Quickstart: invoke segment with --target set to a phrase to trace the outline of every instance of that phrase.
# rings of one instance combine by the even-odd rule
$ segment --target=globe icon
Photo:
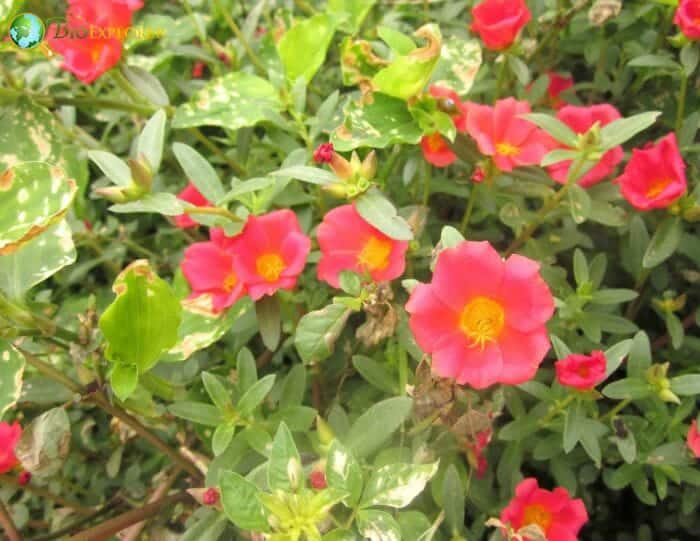
[[[17,46],[23,49],[30,49],[35,47],[41,43],[45,35],[45,26],[42,20],[37,16],[31,13],[23,13],[16,16],[11,23],[9,33],[12,40]]]

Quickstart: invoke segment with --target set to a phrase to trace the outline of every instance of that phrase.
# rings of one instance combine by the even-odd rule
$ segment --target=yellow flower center
[[[427,144],[430,151],[435,152],[441,151],[448,147],[443,137],[440,133],[437,132],[428,136],[427,137]]]
[[[235,273],[230,273],[225,279],[223,285],[223,289],[226,293],[230,293],[234,288],[238,282],[238,279]]]
[[[460,317],[459,327],[475,346],[479,347],[483,350],[487,343],[495,341],[500,334],[503,328],[505,320],[505,315],[504,310],[501,304],[487,297],[479,296],[470,301],[463,310]]]
[[[660,179],[656,179],[652,181],[646,192],[646,196],[649,198],[654,198],[660,195],[665,189],[673,180],[669,178],[662,178]]]
[[[545,534],[546,534],[549,527],[552,521],[552,514],[543,506],[538,504],[534,504],[526,507],[523,514],[523,526],[534,524],[540,527]]]
[[[282,258],[278,254],[268,253],[257,258],[256,263],[256,270],[258,274],[268,282],[273,282],[278,280],[280,275],[284,270],[286,266]]]
[[[392,249],[392,245],[391,241],[371,236],[367,241],[357,257],[357,261],[359,266],[370,271],[384,270],[389,265],[389,259]]]
[[[496,144],[496,150],[497,154],[504,156],[517,156],[520,152],[520,148],[517,147],[506,142],[503,142]]]

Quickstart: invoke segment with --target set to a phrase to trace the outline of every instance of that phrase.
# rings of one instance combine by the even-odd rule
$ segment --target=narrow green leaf
[[[451,532],[453,538],[464,532],[465,507],[465,491],[457,470],[454,464],[450,464],[445,473],[443,480],[443,486],[442,499],[446,522]]]
[[[413,239],[413,233],[409,225],[402,217],[398,216],[396,209],[392,203],[378,190],[371,190],[357,199],[356,204],[357,211],[365,220],[388,236],[394,239],[407,241]]]
[[[322,309],[310,312],[303,316],[298,324],[294,339],[295,346],[302,360],[307,364],[315,364],[327,358],[333,351],[337,339],[342,331],[351,312],[349,308],[341,304],[331,304]]]
[[[130,186],[132,179],[132,174],[128,164],[115,155],[109,152],[97,150],[90,150],[87,157],[94,162],[106,176],[109,179],[115,184],[124,187]]]
[[[281,316],[279,300],[276,296],[265,296],[259,300],[255,304],[256,313],[260,335],[266,348],[271,351],[275,351],[278,347],[281,336]]]
[[[355,421],[345,439],[348,448],[359,458],[363,458],[373,453],[384,444],[407,418],[412,408],[412,400],[407,397],[395,397],[380,402],[373,405]]]
[[[222,423],[223,419],[220,411],[213,405],[196,402],[186,401],[179,401],[168,406],[168,411],[177,417],[202,425],[214,427],[218,426]]]
[[[668,216],[659,226],[652,237],[647,248],[642,261],[643,267],[647,269],[654,268],[666,260],[674,253],[680,242],[683,231],[682,221],[678,217]]]
[[[570,147],[575,147],[577,143],[577,136],[566,124],[554,117],[540,113],[528,113],[519,116],[543,129],[558,141]]]
[[[281,423],[273,440],[267,471],[268,486],[273,490],[279,490],[287,492],[292,491],[296,491],[300,486],[302,482],[302,468],[301,459],[292,435],[285,423]]]
[[[274,374],[270,374],[257,381],[245,392],[236,405],[239,415],[244,416],[250,415],[262,402],[272,388],[276,377]]]
[[[188,178],[205,198],[213,203],[218,203],[224,197],[225,192],[218,175],[214,169],[210,164],[201,154],[191,147],[182,143],[174,143],[172,147],[174,155]]]
[[[119,363],[114,366],[110,375],[110,381],[113,391],[121,401],[127,400],[133,393],[135,391],[138,384],[138,368],[133,364],[125,364]]]
[[[222,414],[232,411],[233,406],[230,393],[221,382],[218,377],[208,372],[202,372],[201,376],[206,391],[213,402]]]
[[[602,150],[608,150],[624,143],[642,131],[654,124],[661,112],[652,111],[635,115],[631,117],[619,119],[601,128],[601,138]]]
[[[137,156],[139,157],[143,155],[149,163],[151,171],[155,174],[159,170],[162,159],[167,116],[164,110],[160,109],[148,120],[141,133],[138,138],[137,149]]]

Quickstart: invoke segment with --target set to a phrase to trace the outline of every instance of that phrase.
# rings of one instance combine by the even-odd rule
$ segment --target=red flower
[[[693,454],[696,458],[700,458],[700,433],[698,430],[697,420],[694,419],[691,424],[688,431],[687,436],[687,444],[689,448]]]
[[[337,207],[326,214],[316,233],[322,255],[317,270],[318,278],[336,288],[340,288],[339,273],[347,269],[361,274],[367,272],[375,282],[394,280],[403,274],[405,267],[405,253],[408,247],[408,242],[391,239],[362,218],[352,204]]]
[[[210,206],[210,202],[204,197],[194,185],[191,181],[177,196],[178,199],[188,202],[198,207],[203,207]],[[178,227],[184,229],[198,226],[199,224],[186,214],[174,217],[175,225]]]
[[[565,488],[559,487],[551,491],[539,488],[537,480],[533,478],[526,478],[517,485],[515,492],[515,497],[501,513],[501,521],[509,525],[516,530],[529,525],[537,525],[542,529],[548,541],[576,541],[579,531],[588,520],[588,515],[582,499],[572,499]]]
[[[682,33],[691,40],[700,40],[700,1],[696,0],[681,0],[675,14],[673,22],[680,28]]]
[[[304,268],[311,244],[310,240],[301,230],[297,217],[293,211],[284,209],[259,216],[250,215],[244,229],[234,240],[234,267],[237,274],[246,285],[252,298],[257,300],[266,295],[272,295],[279,289],[292,289],[296,284],[297,278]]]
[[[457,157],[448,144],[447,139],[437,132],[430,135],[421,137],[421,146],[425,160],[437,167],[446,167],[455,162]]]
[[[327,488],[327,481],[324,472],[320,470],[312,470],[309,475],[309,481],[312,488],[318,490],[322,490]]]
[[[622,194],[631,205],[639,210],[646,211],[669,206],[686,192],[687,184],[685,173],[685,164],[680,153],[674,133],[670,133],[659,141],[656,145],[650,145],[642,149],[633,149],[631,158],[622,174],[614,181],[619,183]]]
[[[466,131],[474,138],[481,153],[491,157],[500,171],[510,171],[515,167],[527,165],[538,165],[543,157],[552,146],[551,139],[548,135],[530,122],[518,117],[531,111],[530,106],[526,101],[518,101],[511,97],[497,101],[494,107],[472,103],[467,104],[467,122]]]
[[[334,147],[332,143],[324,143],[319,145],[316,149],[313,154],[313,160],[317,163],[329,163],[333,160],[334,152]]]
[[[602,127],[622,117],[616,108],[608,104],[602,104],[584,107],[568,105],[560,109],[556,117],[578,134],[586,133],[596,122]],[[581,178],[577,183],[583,187],[589,187],[601,181],[614,172],[615,168],[623,159],[623,146],[617,146],[606,152],[596,165]],[[557,183],[565,184],[572,161],[568,160],[554,164],[548,168],[548,172]],[[569,148],[557,142],[560,148]]]
[[[575,388],[581,390],[588,390],[592,389],[599,383],[605,379],[606,373],[607,361],[605,355],[602,351],[593,351],[590,356],[575,354],[571,354],[564,359],[556,362],[555,367],[558,382],[562,385]]]
[[[209,506],[213,506],[217,505],[220,499],[220,495],[217,488],[211,487],[206,490],[202,495],[202,501],[205,505]]]
[[[478,33],[487,48],[494,50],[501,50],[510,46],[515,40],[519,32],[531,19],[531,14],[524,0],[485,0],[472,8],[472,21],[471,30]]]
[[[192,290],[192,296],[198,296],[206,294],[212,295],[212,307],[215,312],[220,312],[232,305],[245,294],[246,290],[245,286],[234,269],[233,239],[226,236],[222,229],[210,229],[210,241],[195,243],[188,247],[185,251],[181,269]]]
[[[15,448],[22,435],[22,429],[18,421],[11,425],[0,421],[0,474],[7,473],[19,463],[15,455]]]
[[[572,77],[567,75],[563,75],[553,72],[548,72],[547,76],[549,80],[547,91],[552,107],[559,109],[564,106],[566,102],[560,97],[560,94],[573,87],[574,81]]]
[[[532,379],[550,346],[545,324],[554,313],[554,301],[548,286],[540,276],[538,263],[520,255],[512,255],[505,262],[488,242],[465,241],[454,247],[446,249],[439,253],[431,284],[418,284],[413,290],[405,309],[410,315],[409,324],[419,346],[427,353],[432,354],[432,371],[442,377],[453,378],[460,384],[468,384],[479,389],[498,383],[518,384]]]
[[[73,73],[82,82],[89,84],[116,65],[121,58],[122,50],[122,43],[126,38],[131,22],[132,14],[143,6],[142,1],[130,0],[69,0],[65,25],[51,24],[47,33],[47,45],[55,52],[64,56],[62,68]]]

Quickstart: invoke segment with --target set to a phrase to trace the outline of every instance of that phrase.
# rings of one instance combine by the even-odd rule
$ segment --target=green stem
[[[610,410],[602,417],[600,419],[601,422],[614,419],[619,412],[631,403],[632,403],[632,399],[627,398],[621,401],[614,407]]]
[[[541,426],[545,426],[566,409],[572,402],[578,398],[578,395],[572,393],[566,397],[563,401],[557,402],[553,408],[551,408],[546,416],[539,420],[538,424]]]
[[[425,172],[424,173],[424,190],[423,194],[422,205],[427,207],[429,203],[429,200],[431,192],[432,166],[426,160],[424,163]]]
[[[80,340],[77,334],[57,326],[53,321],[41,314],[34,313],[10,300],[0,293],[0,314],[17,325],[40,331],[42,335],[51,336],[55,336],[65,341],[78,343]]]
[[[10,486],[35,495],[55,502],[62,506],[70,509],[79,514],[89,515],[94,513],[97,509],[86,507],[76,502],[71,501],[64,498],[40,487],[34,486],[30,484],[23,486],[14,478],[7,475],[0,475],[0,484]]]
[[[212,215],[217,215],[222,216],[234,222],[242,222],[242,219],[237,216],[228,210],[220,207],[189,207],[184,209],[184,213],[189,215],[193,214]]]
[[[466,239],[470,220],[472,214],[475,203],[478,197],[478,184],[474,184],[470,193],[468,203],[463,216],[460,226],[460,231]]]
[[[5,505],[0,498],[0,526],[5,532],[7,536],[8,541],[22,541],[22,537],[17,529],[11,516]]]
[[[236,37],[242,45],[246,53],[250,59],[259,75],[264,76],[268,73],[267,72],[264,66],[252,49],[249,43],[231,15],[221,4],[220,0],[213,0],[216,7],[222,14],[226,22]]]
[[[402,147],[398,145],[395,145],[392,150],[387,161],[385,162],[376,178],[377,181],[383,185],[386,185],[387,181],[393,170],[398,160],[402,153]]]
[[[62,105],[71,105],[81,107],[90,107],[123,111],[139,114],[146,116],[152,114],[155,110],[152,106],[140,105],[122,101],[88,97],[76,97],[54,96],[45,95],[23,91],[0,88],[0,97],[4,97],[17,99],[23,96],[30,98],[40,104],[50,108]]]
[[[642,293],[644,287],[652,269],[643,268],[637,278],[634,286],[634,290],[637,291],[638,295],[636,299],[628,305],[625,315],[626,319],[634,320],[638,312],[641,307]]]
[[[675,130],[677,134],[680,132],[683,122],[685,107],[686,98],[688,85],[688,77],[684,74],[681,80],[681,85],[679,93],[675,126]]]
[[[128,79],[122,73],[118,67],[109,72],[113,80],[120,89],[127,94],[132,101],[137,104],[140,103],[147,103],[142,94],[141,94],[136,90]]]
[[[248,175],[246,169],[224,153],[220,148],[211,141],[196,127],[192,127],[187,130],[199,141],[211,151],[225,161],[237,175],[242,176]]]
[[[494,101],[500,98],[505,81],[507,72],[507,63],[508,59],[505,53],[502,55],[503,61],[499,64],[497,74],[495,94],[495,98]]]

